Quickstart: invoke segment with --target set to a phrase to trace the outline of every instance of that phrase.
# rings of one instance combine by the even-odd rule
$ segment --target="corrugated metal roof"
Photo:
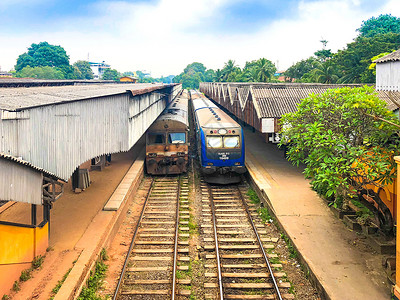
[[[47,171],[46,170],[39,167],[35,166],[29,162],[11,155],[10,155],[3,153],[0,152],[0,159],[3,159],[14,162],[18,164],[26,166],[39,172],[44,173],[44,174],[55,178],[59,178],[59,177],[52,173]]]
[[[126,93],[130,91],[132,95],[144,94],[158,89],[167,87],[172,85],[158,84],[96,84],[94,85],[57,86],[53,86],[22,88],[0,88],[0,109],[11,111],[16,111],[32,107],[56,104],[87,99]]]
[[[344,85],[322,84],[296,84],[290,83],[286,84],[256,83],[229,83],[230,88],[237,87],[241,100],[244,102],[248,99],[248,92],[251,88],[254,99],[254,106],[258,108],[257,112],[258,118],[279,118],[284,114],[297,111],[297,105],[305,98],[312,94],[320,94],[324,92],[328,89],[338,88],[346,86],[353,87],[359,87],[363,85],[359,84]],[[400,104],[400,92],[377,91],[378,97],[386,102],[390,110],[396,110],[398,107],[389,98],[393,99]],[[243,102],[242,109],[244,106]]]
[[[376,63],[381,63],[391,61],[400,61],[400,49],[398,50],[380,58],[374,61]]]

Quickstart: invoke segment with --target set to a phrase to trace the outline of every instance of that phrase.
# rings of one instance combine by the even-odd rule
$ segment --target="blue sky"
[[[121,72],[132,70],[149,70],[156,76],[180,73],[186,65],[194,61],[202,62],[209,68],[222,68],[227,59],[233,59],[241,67],[248,61],[264,57],[277,64],[279,69],[285,69],[297,61],[308,57],[321,48],[320,39],[328,39],[328,48],[334,51],[341,49],[357,35],[356,30],[365,19],[387,13],[400,17],[400,9],[399,0],[260,0],[116,0],[0,0],[0,18],[2,22],[0,29],[0,67],[4,70],[9,70],[14,66],[18,55],[23,53],[33,43],[44,41],[64,47],[69,55],[72,63],[80,59],[89,59],[93,61],[105,61]]]

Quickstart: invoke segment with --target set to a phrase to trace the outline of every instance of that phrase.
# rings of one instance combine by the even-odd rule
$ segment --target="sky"
[[[356,29],[360,27],[363,21],[381,14],[390,14],[400,18],[400,0],[199,0],[4,0],[0,0],[0,68],[4,71],[12,70],[19,55],[25,52],[31,44],[46,41],[54,45],[61,45],[70,57],[71,64],[79,60],[88,60],[94,62],[105,62],[120,72],[142,70],[150,71],[153,77],[177,75],[191,62],[200,62],[210,69],[222,69],[225,63],[230,59],[234,60],[238,66],[243,67],[246,62],[265,57],[271,61],[282,71],[299,61],[307,58],[322,47],[321,40],[328,40],[327,48],[335,52],[346,47],[357,35]]]

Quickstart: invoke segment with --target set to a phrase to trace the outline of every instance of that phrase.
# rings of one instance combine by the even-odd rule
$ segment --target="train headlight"
[[[213,163],[210,162],[206,164],[209,166],[213,166]]]
[[[239,163],[241,162],[237,162],[233,165],[237,165],[236,166],[241,164]]]
[[[177,152],[177,156],[185,156],[185,152]]]
[[[148,156],[151,157],[156,157],[157,155],[157,153],[149,153]]]
[[[227,130],[225,129],[219,129],[218,132],[220,134],[226,134],[227,132]]]

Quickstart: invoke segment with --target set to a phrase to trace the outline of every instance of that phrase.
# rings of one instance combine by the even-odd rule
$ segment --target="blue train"
[[[241,182],[241,174],[244,174],[247,170],[245,166],[245,147],[243,131],[240,125],[201,93],[197,91],[191,91],[191,98],[193,107],[197,144],[197,150],[201,166],[200,170],[204,177],[206,182],[220,184],[226,184]]]

